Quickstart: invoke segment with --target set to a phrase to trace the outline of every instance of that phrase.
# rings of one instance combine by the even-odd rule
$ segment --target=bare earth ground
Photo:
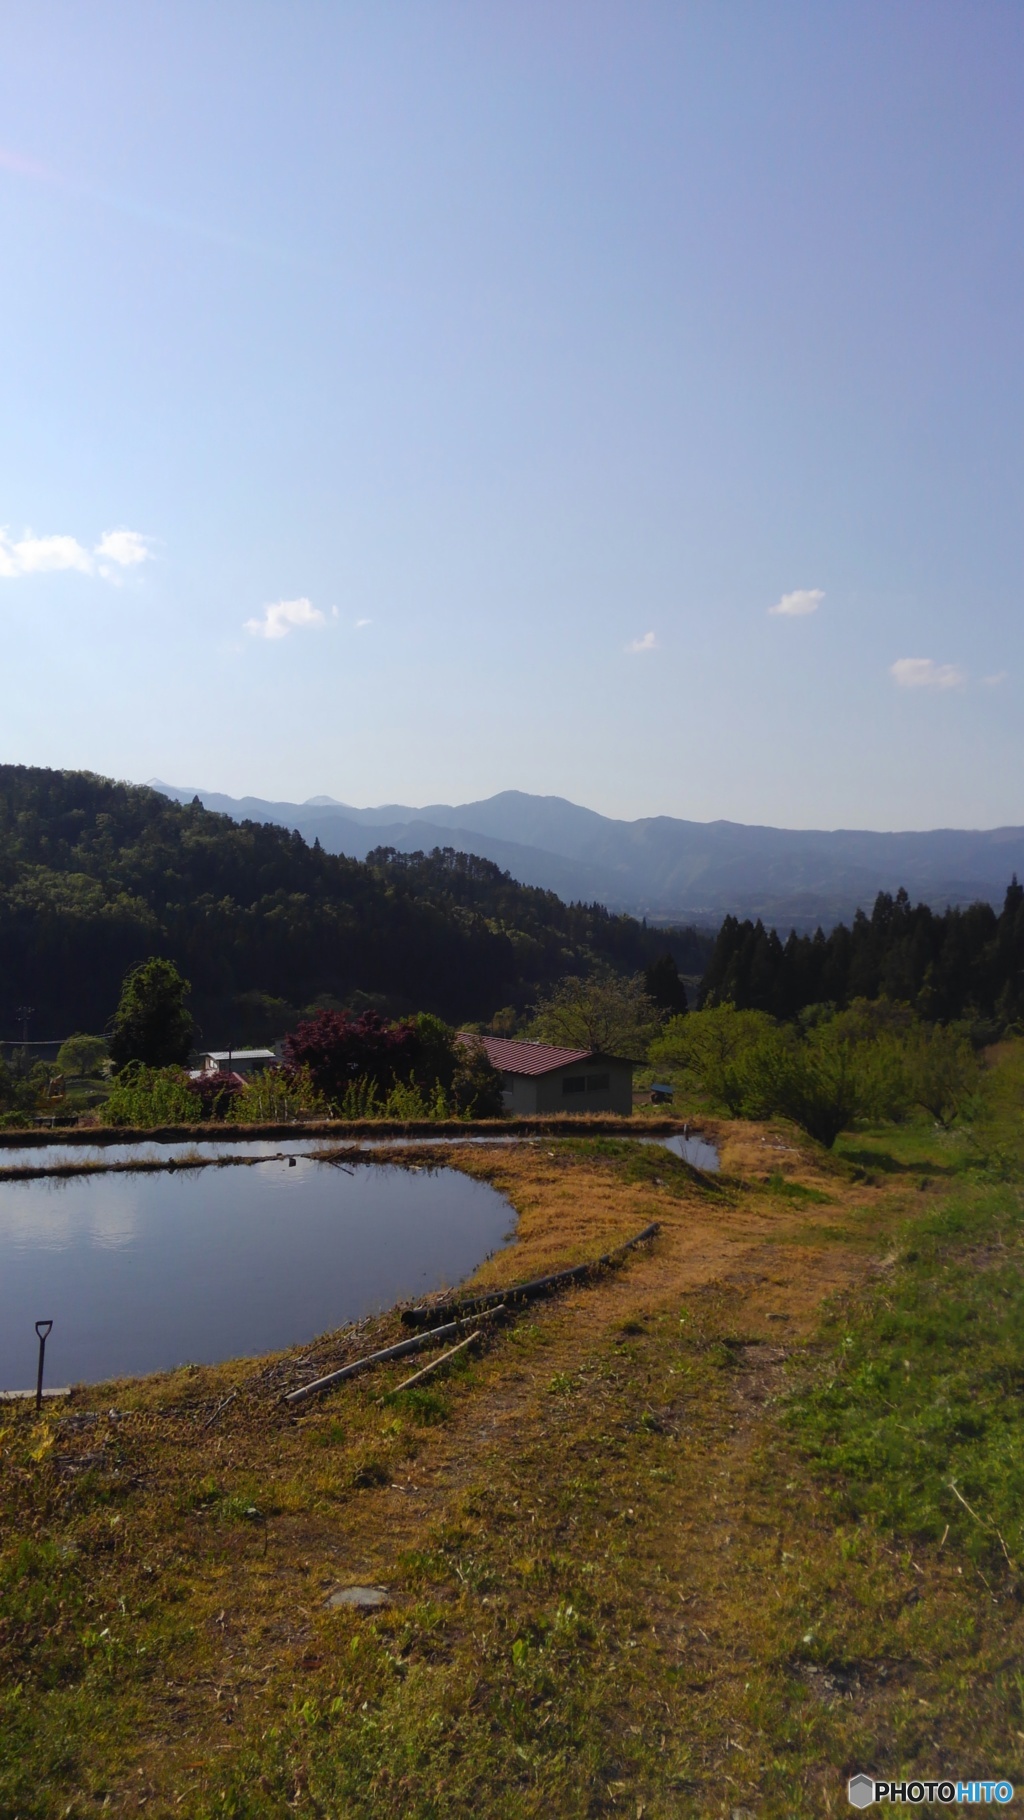
[[[934,1772],[977,1735],[971,1676],[1001,1672],[1018,1646],[1019,1615],[998,1605],[965,1619],[963,1568],[935,1551],[917,1560],[870,1537],[844,1536],[769,1419],[791,1353],[812,1336],[824,1300],[887,1266],[886,1233],[940,1191],[909,1177],[860,1182],[790,1136],[753,1125],[707,1126],[722,1144],[723,1180],[703,1179],[651,1151],[638,1180],[622,1162],[561,1141],[443,1158],[506,1192],[519,1214],[516,1242],[473,1279],[488,1287],[592,1257],[657,1219],[660,1235],[617,1268],[523,1313],[418,1405],[380,1400],[419,1360],[370,1374],[290,1411],[279,1393],[401,1333],[395,1316],[367,1322],[298,1353],[78,1392],[69,1411],[4,1416],[4,1542],[21,1532],[64,1550],[77,1576],[37,1621],[68,1662],[63,1674],[39,1668],[39,1628],[24,1648],[23,1694],[41,1715],[18,1748],[37,1755],[31,1786],[11,1797],[11,1815],[405,1815],[808,1815],[846,1812],[845,1775],[896,1754]],[[386,1587],[391,1603],[374,1615],[328,1607],[328,1594],[354,1582]],[[933,1648],[945,1607],[964,1662],[956,1698]],[[1008,1729],[1001,1771],[1021,1749]],[[933,1628],[922,1649],[922,1605]],[[329,1711],[345,1740],[331,1743]],[[425,1167],[427,1150],[401,1159]]]

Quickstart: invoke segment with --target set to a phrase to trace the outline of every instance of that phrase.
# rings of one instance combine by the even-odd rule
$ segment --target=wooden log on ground
[[[434,1342],[451,1337],[480,1316],[474,1315],[465,1319],[459,1319],[374,1352],[316,1380],[285,1394],[281,1400],[288,1405],[299,1403],[377,1364],[416,1351],[425,1349]],[[488,1318],[494,1318],[503,1311],[500,1305],[488,1310]]]
[[[655,1236],[660,1229],[658,1222],[653,1222],[625,1243],[595,1260],[538,1278],[493,1291],[440,1303],[402,1310],[401,1320],[407,1325],[414,1325],[443,1316],[464,1313],[471,1316],[483,1312],[499,1303],[511,1305],[536,1298],[582,1280],[598,1269],[609,1266],[629,1250]]]
[[[394,1396],[417,1385],[430,1376],[443,1365],[467,1348],[480,1340],[482,1336],[481,1331],[477,1330],[404,1381],[389,1394]]]

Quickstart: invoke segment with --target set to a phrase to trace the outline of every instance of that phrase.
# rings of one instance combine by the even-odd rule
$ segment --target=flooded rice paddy
[[[187,1165],[193,1161],[226,1165],[235,1160],[273,1161],[283,1156],[321,1156],[333,1149],[372,1152],[379,1149],[467,1146],[542,1146],[550,1140],[533,1135],[491,1133],[484,1135],[418,1134],[414,1136],[391,1135],[379,1138],[306,1136],[268,1139],[247,1137],[244,1127],[209,1140],[150,1140],[123,1142],[70,1143],[58,1140],[43,1144],[0,1144],[0,1183],[9,1172],[124,1166]],[[678,1134],[649,1136],[637,1133],[635,1141],[662,1146],[696,1168],[713,1171],[720,1167],[719,1149],[699,1132],[686,1130]]]
[[[720,1155],[716,1146],[698,1132],[676,1134],[671,1136],[643,1139],[645,1143],[659,1144],[692,1166],[703,1171],[716,1172],[720,1167]]]
[[[112,1376],[147,1373],[189,1362],[213,1362],[304,1343],[363,1315],[459,1282],[511,1236],[515,1212],[496,1191],[452,1169],[405,1169],[382,1164],[345,1169],[302,1155],[300,1141],[265,1143],[262,1166],[48,1177],[0,1182],[0,1388],[25,1388],[35,1382],[35,1320],[53,1319],[46,1355],[47,1385],[101,1381]],[[175,1147],[152,1144],[102,1150],[95,1160],[128,1161],[145,1157],[166,1161]],[[26,1147],[17,1160],[38,1167],[46,1153]],[[180,1149],[224,1155],[223,1145],[181,1145]],[[0,1152],[0,1163],[10,1166],[18,1153]],[[60,1161],[69,1161],[69,1151],[54,1145]],[[259,1145],[238,1145],[251,1156]]]
[[[373,1151],[382,1148],[407,1148],[428,1145],[506,1145],[529,1141],[516,1136],[389,1136],[380,1138],[305,1136],[267,1139],[249,1137],[244,1127],[225,1130],[222,1135],[212,1139],[107,1141],[84,1144],[57,1140],[44,1144],[0,1144],[0,1172],[30,1168],[36,1171],[66,1167],[125,1164],[186,1163],[195,1160],[224,1164],[236,1156],[246,1159],[272,1159],[289,1155],[309,1157],[333,1149]]]

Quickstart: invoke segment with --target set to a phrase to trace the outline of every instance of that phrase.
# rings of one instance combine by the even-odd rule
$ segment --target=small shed
[[[240,1049],[204,1052],[200,1059],[200,1068],[196,1072],[206,1074],[220,1071],[237,1074],[244,1077],[279,1064],[280,1058],[273,1049],[261,1048],[257,1049]]]
[[[571,1049],[537,1042],[460,1033],[459,1042],[470,1045],[479,1044],[502,1077],[505,1110],[517,1116],[544,1113],[608,1113],[628,1116],[633,1110],[632,1086],[633,1062],[590,1049]]]

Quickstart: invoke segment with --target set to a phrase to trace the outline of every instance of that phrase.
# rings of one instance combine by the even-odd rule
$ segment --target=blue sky
[[[616,816],[664,813],[803,826],[917,827],[1022,823],[1022,438],[1024,14],[1017,4],[579,1],[176,4],[35,3],[0,9],[0,601],[4,758],[298,800],[321,791],[357,804],[469,800],[506,787],[564,795]]]

